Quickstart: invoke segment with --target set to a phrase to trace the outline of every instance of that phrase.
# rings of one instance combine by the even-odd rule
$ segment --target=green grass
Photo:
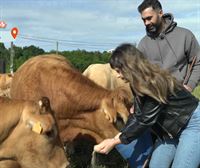
[[[200,84],[199,86],[195,88],[195,90],[191,93],[200,100]]]

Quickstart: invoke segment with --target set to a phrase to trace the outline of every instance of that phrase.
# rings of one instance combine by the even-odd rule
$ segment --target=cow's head
[[[9,74],[0,74],[0,89],[3,89],[10,88],[11,83],[13,78],[13,74],[7,73]]]
[[[129,114],[128,110],[130,106],[128,103],[128,100],[129,98],[126,90],[122,88],[118,88],[111,92],[111,97],[107,97],[102,100],[101,108],[104,113],[105,113],[105,117],[112,123],[115,123],[117,120],[117,118],[121,118],[125,124],[126,122]]]
[[[55,120],[53,116],[48,98],[43,98],[37,102],[26,101],[21,108],[21,116],[18,123],[7,138],[5,139],[0,151],[0,158],[3,158],[8,161],[9,165],[13,160],[17,162],[21,167],[34,168],[38,167],[43,168],[53,168],[57,167],[60,168],[64,168],[69,164],[65,156],[64,150],[58,135],[58,132]],[[9,105],[13,108],[15,108],[12,104]],[[1,163],[4,164],[6,163],[0,162],[0,166],[1,168]]]
[[[6,97],[10,97],[10,88],[13,77],[13,74],[7,73],[9,74],[0,74],[0,96]]]
[[[49,99],[45,97],[44,97],[38,102],[37,106],[33,106],[30,110],[30,105],[25,106],[25,108],[23,109],[21,121],[22,122],[29,128],[33,131],[39,134],[45,134],[48,136],[52,135],[52,138],[56,138],[58,134],[57,131],[55,119],[53,115],[53,113],[51,109]]]

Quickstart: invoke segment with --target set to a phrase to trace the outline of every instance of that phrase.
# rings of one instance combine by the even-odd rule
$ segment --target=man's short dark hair
[[[162,6],[160,2],[157,0],[144,0],[138,7],[138,11],[141,13],[143,13],[141,12],[147,8],[151,7],[155,10],[162,10]]]

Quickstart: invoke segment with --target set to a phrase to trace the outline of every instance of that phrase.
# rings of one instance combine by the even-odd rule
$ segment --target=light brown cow
[[[127,95],[125,90],[119,89],[112,91],[103,88],[92,81],[73,68],[65,58],[61,56],[51,55],[45,55],[39,56],[30,59],[21,66],[15,74],[11,86],[11,98],[22,99],[35,100],[42,96],[48,97],[52,103],[52,108],[55,112],[56,120],[57,118],[61,138],[63,142],[74,140],[77,137],[83,136],[92,138],[98,143],[104,139],[116,135],[118,131],[113,124],[116,120],[118,113],[123,119],[125,123],[128,115],[127,107],[124,105]]]
[[[103,87],[111,90],[115,89],[119,87],[123,87],[127,92],[128,93],[129,101],[131,102],[133,98],[132,92],[130,88],[130,85],[120,78],[118,76],[117,72],[111,68],[109,63],[105,64],[93,64],[89,65],[85,71],[84,70],[83,75],[87,76],[88,78],[92,80],[99,85]]]
[[[0,125],[0,167],[3,168],[65,168],[69,163],[67,160],[58,135],[58,131],[56,125],[54,117],[53,117],[48,98],[43,98],[38,102],[27,101],[19,100],[11,100],[4,97],[0,97],[0,116],[1,120]]]
[[[5,74],[0,74],[0,96],[10,97],[10,88],[13,76],[13,74],[7,73]]]
[[[28,60],[18,69],[14,76],[11,86],[11,97],[18,99],[37,100],[39,97],[44,96],[49,98],[51,102],[52,108],[55,112],[55,114],[58,124],[62,142],[73,142],[82,139],[91,141],[95,143],[100,143],[104,138],[112,137],[119,132],[113,123],[119,115],[126,123],[128,112],[125,104],[127,94],[125,90],[119,89],[113,91],[105,89],[92,81],[73,68],[65,58],[61,56],[51,55],[44,55],[42,56],[37,56]]]

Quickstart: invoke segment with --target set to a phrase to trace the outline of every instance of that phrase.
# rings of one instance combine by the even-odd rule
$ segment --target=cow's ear
[[[40,111],[41,113],[42,114],[49,112],[51,110],[50,103],[49,99],[46,97],[42,97],[39,101],[40,110],[42,111]]]
[[[108,121],[112,123],[116,122],[117,114],[117,112],[114,106],[114,103],[113,98],[104,98],[103,100],[102,98],[101,107],[101,108],[105,114],[106,119],[110,120]]]

